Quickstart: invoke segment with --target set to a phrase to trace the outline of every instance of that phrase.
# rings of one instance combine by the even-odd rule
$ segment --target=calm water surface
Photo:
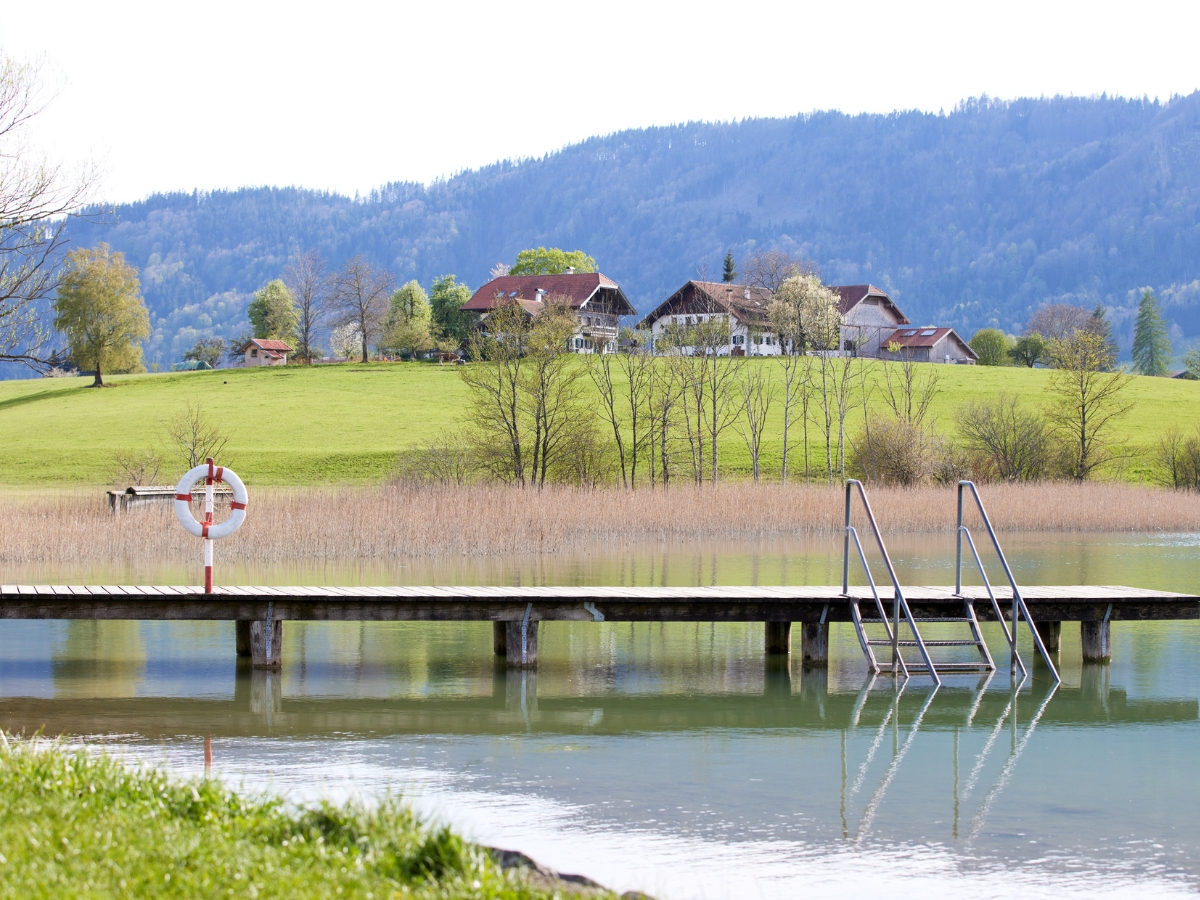
[[[1063,625],[1062,685],[1055,691],[1039,670],[1016,691],[1005,668],[990,680],[952,679],[936,693],[917,677],[898,693],[889,679],[868,683],[852,627],[834,625],[828,673],[763,660],[761,625],[543,623],[538,673],[508,673],[492,661],[490,625],[450,623],[286,624],[282,674],[253,673],[236,662],[231,623],[0,622],[0,727],[63,733],[190,775],[203,772],[203,737],[213,739],[216,775],[251,789],[276,791],[298,801],[399,792],[481,842],[520,849],[556,868],[585,874],[618,889],[641,888],[664,898],[1029,896],[1195,894],[1200,886],[1200,709],[1200,627],[1195,623],[1114,625],[1112,665],[1081,665],[1076,625]],[[828,539],[801,543],[600,552],[556,559],[222,571],[227,583],[616,583],[631,584],[830,583],[840,572],[840,547]],[[1029,535],[1005,541],[1019,578],[1026,583],[1111,583],[1194,591],[1200,583],[1200,536]],[[195,575],[181,570],[6,568],[0,581],[187,583]],[[893,539],[893,554],[907,583],[948,583],[950,537]],[[986,625],[995,652],[1003,639]]]

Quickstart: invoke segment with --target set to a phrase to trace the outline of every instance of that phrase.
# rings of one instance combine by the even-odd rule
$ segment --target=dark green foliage
[[[1152,291],[1148,288],[1143,291],[1136,320],[1132,352],[1134,364],[1140,374],[1152,376],[1163,376],[1168,374],[1172,351],[1165,324],[1162,318],[1157,299]]]
[[[496,259],[513,259],[521,248],[584,244],[643,312],[659,302],[704,264],[719,268],[721,245],[738,254],[773,246],[817,263],[827,284],[874,283],[891,291],[911,319],[955,327],[965,334],[994,321],[1004,332],[1019,332],[1032,311],[1050,301],[1126,306],[1128,290],[1145,284],[1185,286],[1200,278],[1200,158],[1193,149],[1200,137],[1200,93],[1163,103],[1113,98],[1063,98],[967,102],[946,115],[915,112],[851,116],[835,113],[714,124],[692,123],[599,136],[536,160],[500,163],[429,185],[393,183],[359,200],[315,191],[265,188],[155,196],[70,225],[76,246],[106,240],[143,271],[144,295],[165,349],[182,329],[193,329],[172,352],[172,360],[201,336],[238,334],[249,293],[281,274],[293,247],[315,247],[335,270],[356,253],[428,288],[434,276],[454,271],[471,284],[483,283]],[[1200,334],[1200,291],[1179,292],[1165,309],[1187,336]],[[157,360],[154,339],[145,356]]]
[[[193,360],[205,362],[214,369],[229,349],[222,338],[199,340],[195,345],[183,354],[184,360]]]
[[[461,307],[472,297],[472,291],[467,285],[456,283],[456,275],[446,275],[434,279],[429,296],[429,303],[431,308],[432,330],[434,339],[448,343],[458,347],[465,345],[468,339],[471,321],[471,314],[462,312]]]
[[[976,364],[988,366],[1002,366],[1011,364],[1008,338],[1000,331],[993,328],[985,328],[977,331],[969,341],[970,347],[980,356]]]
[[[733,254],[731,250],[726,254],[723,264],[723,268],[722,279],[724,283],[734,283],[738,275]]]
[[[1009,351],[1009,355],[1014,362],[1032,368],[1039,362],[1045,362],[1048,345],[1044,338],[1038,333],[1033,333],[1017,340],[1015,344]]]

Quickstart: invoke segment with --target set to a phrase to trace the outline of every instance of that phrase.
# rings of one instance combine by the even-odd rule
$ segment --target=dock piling
[[[829,622],[817,623],[803,623],[802,628],[801,653],[802,659],[802,665],[806,668],[818,668],[823,669],[828,667]]]
[[[249,623],[252,666],[257,669],[276,669],[281,668],[282,620],[278,619],[273,619],[268,633],[267,621],[256,620]]]
[[[1056,653],[1060,651],[1061,645],[1061,621],[1037,621],[1035,624],[1036,629],[1046,649],[1050,653]]]
[[[236,653],[237,657],[250,657],[252,654],[250,632],[250,620],[235,620],[235,627]]]
[[[791,633],[792,627],[792,622],[777,622],[769,621],[764,623],[765,653],[769,655],[787,655],[791,653],[792,645]]]

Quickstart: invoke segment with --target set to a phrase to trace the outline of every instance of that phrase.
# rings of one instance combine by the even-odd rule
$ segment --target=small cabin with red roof
[[[250,340],[237,351],[244,353],[244,367],[265,366],[276,366],[287,365],[287,355],[294,351],[287,343],[278,340],[260,339],[255,338]]]
[[[577,330],[569,348],[576,353],[616,352],[619,329],[619,317],[637,313],[616,282],[600,273],[567,273],[554,275],[500,276],[480,287],[462,309],[479,314],[482,320],[494,309],[504,304],[517,303],[531,315],[538,315],[550,302],[567,303],[576,312]]]

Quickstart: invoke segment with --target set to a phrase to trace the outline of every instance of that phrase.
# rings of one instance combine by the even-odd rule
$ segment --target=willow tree
[[[137,269],[125,262],[124,256],[102,243],[94,249],[77,249],[69,253],[54,304],[56,315],[54,326],[66,336],[73,359],[80,368],[94,370],[93,387],[103,387],[103,371],[118,372],[143,371],[141,341],[150,336],[149,316],[141,295]]]

